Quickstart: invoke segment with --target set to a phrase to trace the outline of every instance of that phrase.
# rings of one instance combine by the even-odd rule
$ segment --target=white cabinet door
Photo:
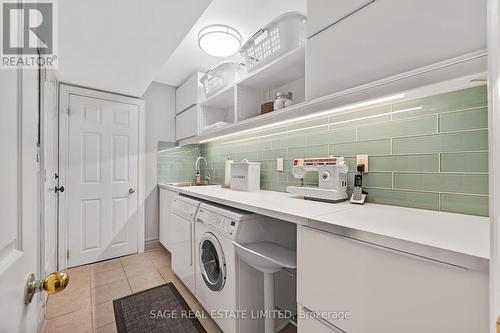
[[[297,237],[297,287],[298,303],[313,311],[350,311],[350,320],[328,320],[346,332],[362,332],[381,333],[394,332],[417,333],[425,332],[484,333],[488,332],[488,274],[456,267],[338,236],[299,225]]]
[[[160,215],[159,222],[160,220],[159,231],[159,239],[162,244],[167,250],[172,251],[171,247],[172,223],[172,204],[174,199],[178,194],[177,192],[161,188],[159,191],[160,200],[159,198],[160,208],[159,206]]]
[[[176,114],[177,114],[191,107],[196,104],[198,104],[202,86],[199,81],[202,73],[195,73],[184,82],[181,86],[176,89]]]
[[[172,214],[172,243],[171,248],[172,266],[172,270],[188,288],[191,292],[195,293],[194,284],[194,258],[192,242],[193,244],[193,222],[185,219],[175,214]]]
[[[176,140],[180,140],[191,137],[199,135],[199,105],[195,105],[187,110],[176,116]]]
[[[306,86],[308,99],[312,99],[351,88],[408,71],[419,68],[485,48],[486,44],[486,2],[473,0],[377,0],[368,6],[309,39],[307,43],[306,72]]]
[[[328,0],[307,0],[307,36],[309,37],[314,34],[352,13],[375,0],[334,0],[336,1]]]

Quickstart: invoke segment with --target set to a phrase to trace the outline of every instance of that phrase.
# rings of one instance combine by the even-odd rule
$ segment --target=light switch
[[[364,173],[368,173],[368,155],[366,154],[362,155],[357,155],[356,158],[356,172],[357,170],[357,166],[362,165],[364,165]]]
[[[279,171],[284,171],[284,163],[283,158],[277,158],[276,161],[276,170]]]

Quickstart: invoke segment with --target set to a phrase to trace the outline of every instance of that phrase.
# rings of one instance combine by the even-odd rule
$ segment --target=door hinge
[[[66,255],[67,259],[69,259],[69,250],[67,250]]]
[[[68,105],[67,112],[68,116],[71,115],[70,107]]]

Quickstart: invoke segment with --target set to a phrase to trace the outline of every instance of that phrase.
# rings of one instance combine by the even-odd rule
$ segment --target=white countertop
[[[177,187],[163,184],[158,186],[177,191],[182,194],[284,220],[298,224],[307,225],[319,229],[340,234],[344,236],[445,262],[465,267],[477,268],[475,262],[479,261],[478,265],[485,269],[490,256],[489,235],[489,218],[482,217],[376,204],[354,205],[347,202],[339,203],[328,203],[305,200],[299,197],[286,193],[262,190],[255,192],[241,192],[214,186]]]

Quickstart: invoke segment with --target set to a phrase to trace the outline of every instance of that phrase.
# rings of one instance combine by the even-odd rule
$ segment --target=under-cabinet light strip
[[[403,92],[402,94],[398,94],[362,102],[341,107],[332,109],[317,113],[287,120],[271,124],[261,126],[254,128],[220,136],[200,141],[200,143],[205,143],[209,142],[216,141],[249,133],[258,132],[267,129],[277,127],[288,124],[295,123],[299,121],[306,120],[323,117],[329,114],[343,111],[347,111],[366,107],[403,98],[406,96]]]
[[[248,138],[229,141],[221,143],[223,145],[238,143],[252,140],[259,139],[286,134],[317,128],[340,124],[348,123],[352,122],[380,117],[388,115],[392,115],[406,112],[419,110],[422,109],[422,105],[417,107],[414,107],[406,109],[373,115],[346,120],[323,124],[311,126],[289,130],[287,130],[280,132],[263,135],[256,136]]]

